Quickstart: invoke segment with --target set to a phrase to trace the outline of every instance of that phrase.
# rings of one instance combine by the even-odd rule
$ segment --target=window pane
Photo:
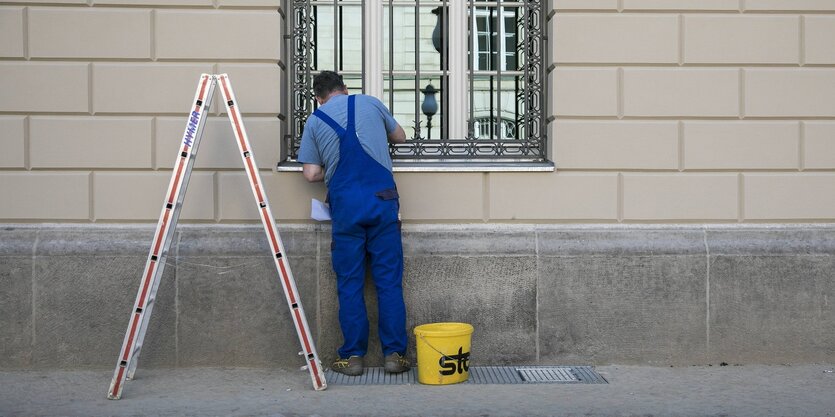
[[[363,33],[362,22],[362,10],[361,6],[343,6],[340,26],[343,29],[340,34],[339,51],[339,71],[362,71],[362,62],[363,50],[362,37]]]
[[[392,79],[386,76],[384,80],[384,96],[383,101],[390,110],[400,125],[404,128],[407,138],[438,139],[443,138],[442,134],[446,129],[445,122],[444,94],[442,87],[446,81],[441,77],[422,77],[418,83],[419,89],[416,89],[414,76],[396,76]],[[430,83],[435,91],[434,96],[427,87]],[[431,114],[433,109],[435,112],[430,119],[424,110]],[[434,97],[434,106],[430,97]]]
[[[512,9],[513,17],[506,16],[504,19],[505,21],[505,42],[504,49],[506,65],[504,69],[507,70],[518,70],[516,56],[518,55],[517,50],[517,31],[519,22],[516,15],[518,15],[518,9]]]
[[[312,68],[316,70],[357,71],[362,71],[362,11],[361,6],[340,6],[334,16],[334,6],[320,5],[313,7],[314,20],[312,34],[314,56]]]
[[[519,52],[517,42],[517,35],[520,25],[523,25],[520,7],[502,7],[475,7],[473,11],[475,16],[475,29],[477,38],[475,44],[477,59],[474,63],[476,70],[485,71],[498,71],[500,64],[502,71],[517,70]]]
[[[358,75],[343,75],[343,81],[348,89],[350,94],[357,94],[362,92],[363,86],[363,81],[361,75],[357,74]]]
[[[384,60],[384,70],[403,71],[416,71],[416,58],[421,71],[441,71],[441,55],[438,49],[443,49],[444,21],[440,7],[421,7],[416,14],[415,6],[397,6],[384,8],[384,25],[383,54],[388,58]],[[420,25],[416,34],[416,25]],[[415,53],[419,47],[419,55]]]
[[[525,39],[525,30],[524,9],[517,7],[505,9],[512,12],[512,17],[505,17],[506,36],[505,41],[505,53],[507,57],[507,64],[506,69],[509,71],[521,71],[525,64],[522,58],[524,47],[519,41]]]
[[[313,47],[313,61],[312,69],[317,70],[327,69],[332,71],[335,67],[333,43],[336,31],[334,24],[334,10],[332,6],[313,6],[314,25],[311,31]]]
[[[523,100],[524,84],[524,76],[511,76],[477,75],[473,81],[473,122],[474,138],[482,140],[499,139],[503,140],[523,138],[523,126],[524,104]]]

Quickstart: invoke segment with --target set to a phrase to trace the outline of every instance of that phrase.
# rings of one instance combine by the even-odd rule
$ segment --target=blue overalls
[[[363,293],[365,277],[366,252],[369,256],[378,299],[379,315],[379,335],[384,355],[395,353],[405,354],[407,342],[405,312],[402,290],[403,260],[400,228],[398,222],[399,201],[392,173],[365,152],[358,140],[355,125],[355,96],[348,96],[347,127],[343,128],[325,113],[317,109],[313,114],[331,127],[339,137],[339,162],[328,185],[328,195],[332,219],[332,263],[336,274],[339,303],[339,320],[345,343],[338,350],[339,357],[363,356],[367,353],[369,326]]]

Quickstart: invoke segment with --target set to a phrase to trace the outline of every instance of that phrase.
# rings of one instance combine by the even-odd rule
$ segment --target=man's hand
[[[389,142],[395,144],[400,143],[404,143],[406,139],[406,135],[404,130],[399,124],[396,129],[392,132],[387,135]]]
[[[324,179],[324,170],[322,166],[315,164],[303,164],[303,175],[308,182],[322,182]]]

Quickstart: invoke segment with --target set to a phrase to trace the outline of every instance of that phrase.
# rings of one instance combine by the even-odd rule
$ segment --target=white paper
[[[330,209],[328,204],[318,200],[314,198],[311,202],[311,218],[318,221],[327,221],[331,220]]]

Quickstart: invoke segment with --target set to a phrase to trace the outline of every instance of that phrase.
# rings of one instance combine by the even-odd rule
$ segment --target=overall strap
[[[347,125],[346,130],[353,130],[355,127],[355,102],[356,96],[351,94],[348,98],[347,121]]]
[[[327,124],[336,132],[339,137],[342,137],[346,131],[345,129],[340,126],[340,125],[324,112],[317,108],[312,114],[317,117],[323,121]],[[349,127],[350,125],[350,117],[349,119]]]

